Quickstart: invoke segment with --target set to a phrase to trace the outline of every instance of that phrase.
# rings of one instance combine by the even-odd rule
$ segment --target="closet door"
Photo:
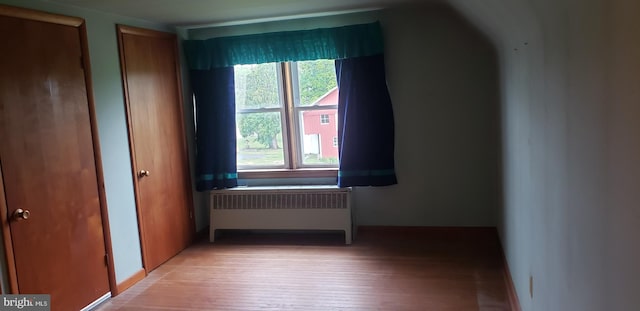
[[[96,158],[98,151],[89,99],[87,66],[84,23],[82,19],[50,15],[45,13],[0,6],[0,56],[0,161],[0,209],[2,213],[4,241],[12,287],[10,291],[26,294],[51,294],[52,310],[79,310],[109,292],[109,273],[107,269],[105,231],[103,227],[101,191],[99,187],[100,169]]]
[[[149,272],[178,253],[189,245],[194,231],[192,196],[186,142],[183,125],[182,100],[178,62],[177,41],[175,34],[166,33],[131,27],[118,26],[121,63],[129,122],[129,134],[133,164],[139,225],[145,270]]]

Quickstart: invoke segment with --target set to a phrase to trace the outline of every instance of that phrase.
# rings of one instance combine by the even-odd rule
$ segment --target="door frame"
[[[0,4],[0,15],[5,16],[68,26],[77,28],[80,36],[80,43],[82,51],[82,59],[84,70],[85,85],[91,130],[98,189],[102,227],[105,247],[110,292],[114,297],[117,293],[117,288],[108,214],[100,144],[99,140],[94,96],[86,24],[83,18],[62,15]],[[5,256],[9,288],[2,291],[6,293],[19,294],[18,278],[13,249],[13,245],[9,221],[9,211],[6,202],[4,183],[0,163],[0,220],[2,224],[2,239]]]
[[[124,52],[124,34],[160,38],[167,38],[173,41],[175,60],[176,83],[178,94],[178,102],[180,114],[180,133],[183,140],[182,152],[185,159],[189,159],[187,140],[185,133],[184,108],[182,84],[182,77],[179,59],[179,55],[177,35],[173,33],[159,31],[119,24],[116,26],[118,42],[120,65],[123,86],[125,107],[127,119],[127,126],[133,182],[138,223],[139,236],[142,254],[143,267],[147,275],[150,272],[148,262],[148,249],[144,239],[145,231],[143,219],[144,215],[141,210],[140,205],[139,180],[137,173],[139,170],[137,163],[135,144],[133,133],[130,96],[129,95],[126,71],[126,62]],[[190,218],[189,222],[191,237],[195,236],[195,223],[193,193],[189,162],[185,161],[183,168],[187,174],[184,183],[188,196],[188,206]]]

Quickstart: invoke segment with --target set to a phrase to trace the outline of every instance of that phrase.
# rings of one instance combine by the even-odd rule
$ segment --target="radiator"
[[[351,204],[350,199],[351,189],[332,186],[300,186],[296,187],[243,187],[221,190],[215,190],[210,192],[210,241],[214,242],[216,229],[247,229],[258,230],[269,229],[292,230],[336,230],[345,231],[345,244],[351,244],[352,238]]]

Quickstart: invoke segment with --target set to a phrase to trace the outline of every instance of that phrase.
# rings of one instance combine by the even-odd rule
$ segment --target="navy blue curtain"
[[[196,174],[197,182],[196,187],[198,191],[205,191],[216,189],[233,187],[237,186],[236,147],[235,100],[234,71],[233,66],[208,70],[190,70],[191,84],[195,98],[196,114],[196,126],[197,170]]]
[[[394,162],[394,121],[392,105],[386,83],[384,59],[383,53],[376,55],[335,60],[339,92],[338,117],[339,159],[338,186],[342,187],[357,186],[383,186],[397,184]]]

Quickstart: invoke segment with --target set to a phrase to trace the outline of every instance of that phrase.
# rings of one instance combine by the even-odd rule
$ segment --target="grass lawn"
[[[255,141],[254,137],[245,138],[238,140],[237,163],[240,166],[280,166],[284,165],[284,152],[282,146],[282,138],[280,134],[278,137],[278,149],[267,148],[263,145]],[[325,164],[337,164],[339,159],[333,158],[319,158],[314,154],[308,154],[310,155],[305,155],[304,164],[310,165]]]
[[[275,149],[268,148],[256,141],[255,137],[242,138],[238,140],[237,161],[237,165],[242,166],[280,166],[284,165],[284,154],[282,146],[282,136],[278,134],[278,146],[281,148]]]
[[[284,157],[282,148],[277,149],[261,148],[239,150],[237,158],[238,165],[247,166],[271,166],[284,165]]]

